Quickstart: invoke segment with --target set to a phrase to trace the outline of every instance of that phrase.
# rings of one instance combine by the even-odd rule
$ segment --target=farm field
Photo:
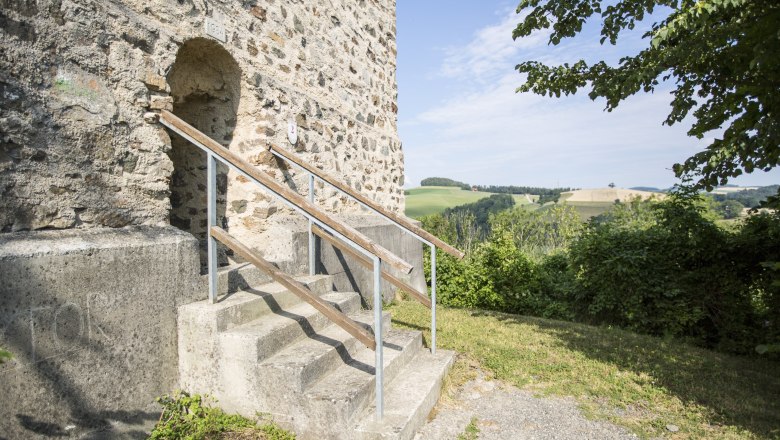
[[[425,186],[407,190],[405,215],[412,218],[418,218],[423,216],[442,212],[446,209],[465,204],[475,202],[483,198],[489,197],[493,193],[468,191],[455,187],[445,187]],[[531,203],[525,195],[513,195],[515,202],[518,206],[523,205],[531,205]],[[531,200],[535,200],[537,196],[529,196]]]
[[[561,204],[573,207],[583,221],[586,221],[592,217],[602,214],[608,210],[615,202],[592,202],[580,201],[570,202],[566,201]],[[550,203],[538,209],[548,209],[554,205]]]
[[[615,200],[620,200],[624,202],[636,197],[640,197],[644,199],[651,198],[656,198],[663,199],[666,195],[658,193],[635,190],[630,190],[618,188],[598,188],[594,189],[584,189],[562,193],[561,196],[561,202],[573,207],[584,222],[590,218],[604,213],[614,204]],[[546,205],[542,209],[546,209],[551,205]]]

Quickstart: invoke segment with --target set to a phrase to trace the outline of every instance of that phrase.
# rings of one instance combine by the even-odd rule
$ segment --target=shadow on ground
[[[689,345],[679,341],[662,339],[620,330],[495,313],[475,311],[472,316],[490,316],[505,323],[532,325],[563,343],[567,349],[579,352],[590,359],[614,365],[620,369],[647,375],[653,379],[653,386],[668,391],[685,404],[702,406],[710,410],[712,419],[718,423],[738,426],[759,435],[772,438],[780,435],[780,362],[756,358],[735,356],[719,353]]]

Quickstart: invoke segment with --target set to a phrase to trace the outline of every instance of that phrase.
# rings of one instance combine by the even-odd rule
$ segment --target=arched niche
[[[228,146],[232,140],[237,120],[241,86],[241,71],[233,57],[216,41],[196,37],[184,43],[177,53],[176,59],[167,77],[174,100],[173,113],[222,145]],[[207,220],[207,158],[205,153],[179,136],[173,136],[170,155],[174,168],[170,186],[171,194],[170,221],[172,225],[192,234],[199,240],[201,248],[201,267],[206,267]],[[227,188],[227,168],[219,165],[217,180],[217,223],[223,225],[226,205],[225,198]],[[220,263],[226,263],[225,255],[220,254]]]

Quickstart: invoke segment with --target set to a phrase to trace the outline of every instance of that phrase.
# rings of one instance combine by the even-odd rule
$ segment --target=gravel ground
[[[438,404],[434,411],[435,416],[416,435],[415,440],[429,440],[456,439],[463,433],[472,418],[476,418],[476,424],[479,430],[478,439],[498,439],[502,440],[515,439],[638,439],[635,435],[624,429],[608,422],[589,420],[582,415],[573,399],[569,398],[537,398],[530,392],[493,380],[489,380],[483,372],[479,371],[476,378],[466,383],[455,391],[451,399],[446,399]]]

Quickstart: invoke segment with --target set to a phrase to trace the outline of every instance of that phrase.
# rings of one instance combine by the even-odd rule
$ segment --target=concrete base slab
[[[423,269],[423,245],[418,240],[395,225],[376,215],[340,215],[341,219],[380,245],[414,266],[413,271],[409,274],[402,274],[386,265],[392,274],[408,283],[422,292],[427,292]],[[354,291],[360,293],[365,306],[371,309],[373,302],[373,273],[371,269],[367,269],[348,255],[317,239],[316,259],[317,263],[317,273],[333,275],[334,289],[341,291]],[[296,250],[294,261],[298,263],[289,266],[293,273],[304,273],[308,271],[308,234],[304,231],[298,231],[293,236],[292,248]],[[382,280],[382,289],[384,301],[391,301],[397,289],[388,282]]]
[[[178,306],[196,300],[199,269],[197,242],[191,235],[170,227],[139,227],[114,229],[68,230],[0,234],[0,345],[15,354],[14,360],[0,367],[0,435],[9,438],[34,438],[40,436],[86,436],[95,435],[145,437],[145,430],[157,420],[160,409],[153,399],[175,389],[178,383],[176,325]]]

